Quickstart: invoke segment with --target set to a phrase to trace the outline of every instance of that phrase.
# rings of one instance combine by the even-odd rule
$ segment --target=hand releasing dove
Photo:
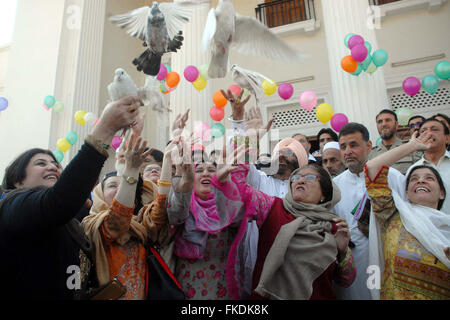
[[[226,76],[228,64],[229,51],[230,47],[243,54],[249,55],[264,56],[270,59],[289,63],[298,62],[304,62],[308,56],[297,52],[288,45],[255,18],[251,17],[242,16],[236,13],[231,0],[219,0],[217,8],[210,10],[206,22],[202,40],[202,47],[204,51],[210,48],[212,55],[208,76],[211,78],[222,78]]]
[[[195,5],[206,3],[204,0],[199,3],[188,2],[172,3],[165,2],[160,4],[155,1],[152,7],[146,6],[133,10],[127,13],[109,17],[111,22],[122,28],[127,28],[128,34],[141,40],[149,48],[133,61],[139,71],[143,71],[147,75],[155,76],[159,72],[162,55],[167,52],[175,52],[181,48],[183,39],[181,30],[186,22],[188,22]]]
[[[235,64],[231,68],[233,79],[233,81],[237,83],[241,88],[249,90],[251,94],[255,96],[257,106],[260,106],[260,99],[263,94],[262,85],[263,81],[266,80],[272,83],[273,81],[261,74],[257,72],[249,70],[242,68]]]

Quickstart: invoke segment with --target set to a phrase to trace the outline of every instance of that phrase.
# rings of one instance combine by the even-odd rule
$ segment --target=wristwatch
[[[123,177],[129,184],[133,184],[137,182],[137,179],[131,176],[123,176]]]

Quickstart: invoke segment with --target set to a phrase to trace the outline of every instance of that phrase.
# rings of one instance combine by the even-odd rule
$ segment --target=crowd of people
[[[131,96],[109,103],[77,154],[63,170],[51,151],[37,148],[29,150],[15,158],[6,169],[1,187],[0,214],[0,245],[4,258],[0,270],[4,276],[2,296],[7,299],[156,299],[154,266],[148,256],[157,253],[159,262],[183,293],[185,299],[210,300],[285,299],[289,300],[328,299],[450,299],[450,201],[447,196],[450,184],[450,120],[445,114],[439,114],[427,119],[419,115],[411,117],[408,124],[410,139],[405,141],[398,136],[399,125],[396,113],[389,109],[382,110],[375,119],[382,142],[373,147],[365,124],[350,122],[337,133],[327,127],[316,134],[320,149],[312,153],[309,138],[300,133],[281,140],[270,153],[260,153],[259,140],[271,129],[272,120],[264,125],[258,106],[246,110],[247,99],[222,91],[232,107],[230,134],[224,136],[221,150],[215,149],[210,153],[201,148],[195,136],[184,133],[190,110],[177,116],[172,126],[172,138],[163,151],[153,149],[141,135],[143,126],[142,101]],[[123,130],[130,132],[116,152],[116,170],[99,177],[108,155],[109,144],[116,132]],[[257,161],[250,160],[249,154],[257,154]]]

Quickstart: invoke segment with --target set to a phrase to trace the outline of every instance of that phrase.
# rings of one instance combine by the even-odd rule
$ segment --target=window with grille
[[[273,128],[283,128],[292,127],[307,126],[313,124],[318,124],[320,123],[315,114],[315,109],[308,111],[304,109],[297,103],[277,108],[273,110],[271,115],[274,119]],[[317,106],[325,101],[322,99],[318,99]]]
[[[408,107],[413,110],[417,110],[417,113],[430,111],[434,111],[431,109],[441,110],[446,107],[448,113],[449,113],[450,105],[450,88],[447,86],[442,86],[437,89],[436,93],[432,95],[421,89],[416,95],[412,97],[403,92],[404,91],[400,88],[395,89],[390,92],[389,96],[392,108],[395,110],[402,107]]]

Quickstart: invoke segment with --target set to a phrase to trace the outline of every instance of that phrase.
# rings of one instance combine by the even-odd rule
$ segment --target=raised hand
[[[240,94],[236,98],[233,93],[229,90],[228,89],[226,93],[224,90],[220,90],[223,95],[230,103],[232,110],[232,116],[233,120],[244,120],[245,104],[250,100],[251,96],[249,95],[245,100],[241,101],[241,99],[244,93],[244,90],[241,90]]]
[[[109,143],[117,131],[128,128],[136,124],[139,116],[139,107],[143,106],[143,102],[136,96],[128,96],[116,101],[112,102],[107,105],[101,115],[97,124],[93,129],[91,133],[95,138],[103,142],[107,142]]]
[[[244,161],[245,154],[247,150],[244,144],[235,149],[234,151],[230,152],[228,156],[226,150],[227,148],[225,144],[222,151],[222,157],[223,161],[217,165],[217,169],[216,174],[219,182],[223,183],[229,178],[229,174],[238,167],[238,163],[243,163]]]
[[[125,159],[125,168],[132,170],[138,170],[144,162],[145,158],[149,155],[152,149],[145,151],[146,146],[148,141],[141,139],[143,137],[137,136],[133,133],[131,136],[128,146],[124,145]]]
[[[189,109],[183,114],[178,114],[172,125],[172,133],[174,138],[175,138],[182,135],[181,134],[183,131],[186,125],[189,115],[190,109]]]
[[[433,142],[432,133],[428,131],[418,136],[419,132],[415,131],[411,137],[410,142],[414,144],[417,151],[424,151],[429,149],[431,143]]]
[[[248,136],[252,136],[257,134],[259,138],[262,138],[270,129],[274,120],[272,117],[265,126],[263,123],[262,116],[259,106],[255,106],[249,109],[245,114],[246,124],[245,122],[246,127],[246,131]]]
[[[333,220],[335,221],[338,229],[335,235],[335,238],[338,248],[339,257],[342,259],[345,257],[347,249],[350,239],[350,234],[348,225],[345,219],[341,218],[337,218]]]

